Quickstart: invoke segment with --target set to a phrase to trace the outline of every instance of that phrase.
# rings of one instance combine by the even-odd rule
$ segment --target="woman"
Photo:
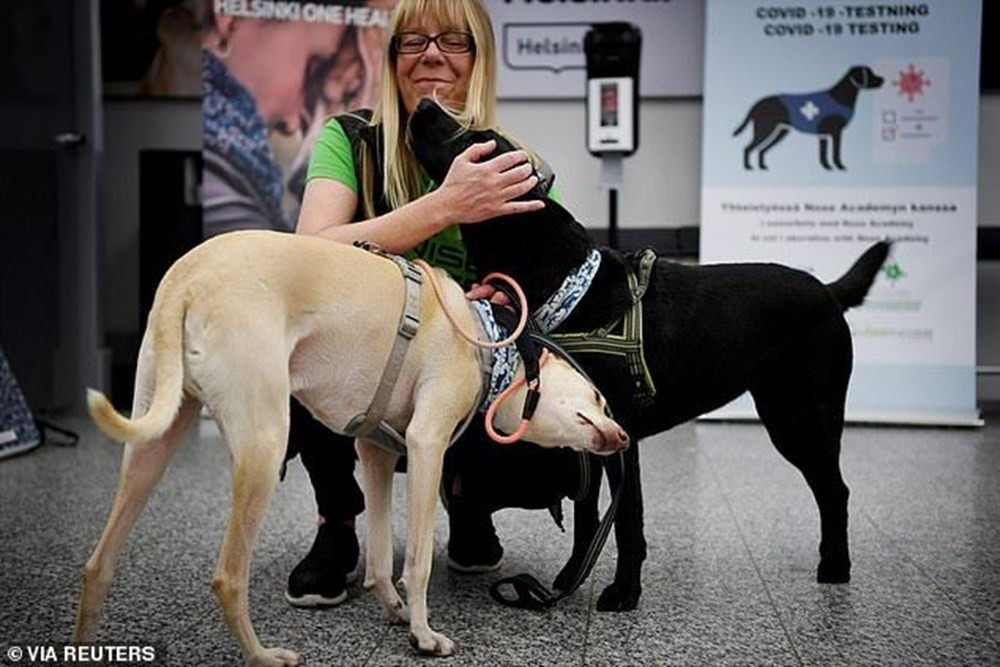
[[[416,254],[446,270],[467,287],[476,274],[467,257],[458,225],[541,209],[543,201],[514,201],[537,184],[529,153],[517,151],[484,160],[495,149],[494,142],[473,145],[455,160],[442,184],[436,188],[423,173],[404,140],[406,120],[421,98],[433,97],[454,111],[462,122],[474,128],[496,127],[495,50],[489,15],[480,0],[400,0],[391,20],[391,37],[384,61],[381,96],[367,124],[349,116],[328,122],[314,147],[297,232],[344,242],[367,240],[394,254]],[[301,453],[317,494],[321,524],[312,550],[290,575],[287,597],[296,606],[331,605],[346,599],[345,574],[355,568],[358,550],[353,521],[364,505],[353,476],[353,448],[301,446]],[[452,494],[449,500],[450,521],[449,566],[465,572],[489,571],[498,567],[502,552],[486,509],[471,505]],[[451,493],[457,464],[446,464],[445,487]],[[470,299],[489,295],[489,289],[477,287],[469,292]]]

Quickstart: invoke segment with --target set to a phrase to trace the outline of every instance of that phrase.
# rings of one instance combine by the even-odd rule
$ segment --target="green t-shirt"
[[[323,128],[313,148],[307,173],[307,181],[316,178],[328,178],[344,184],[357,194],[359,190],[357,173],[350,141],[340,122],[334,117]],[[421,258],[432,265],[443,269],[466,288],[477,279],[478,274],[469,257],[462,238],[459,225],[452,225],[417,246],[405,255],[408,259]],[[434,189],[435,185],[429,177],[425,177],[425,193]],[[560,201],[557,194],[553,188],[547,195],[556,202]]]

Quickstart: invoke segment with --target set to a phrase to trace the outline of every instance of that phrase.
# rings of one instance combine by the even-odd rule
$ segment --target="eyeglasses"
[[[392,45],[396,54],[416,54],[425,52],[431,43],[436,44],[438,49],[443,53],[455,54],[466,53],[474,49],[475,44],[473,36],[469,33],[455,31],[451,32],[444,32],[434,36],[413,32],[402,32],[393,36]]]

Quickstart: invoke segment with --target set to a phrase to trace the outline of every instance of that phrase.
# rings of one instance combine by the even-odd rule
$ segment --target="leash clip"
[[[540,398],[540,379],[536,377],[531,380],[528,384],[525,400],[522,410],[522,419],[527,421],[531,420],[537,408]]]

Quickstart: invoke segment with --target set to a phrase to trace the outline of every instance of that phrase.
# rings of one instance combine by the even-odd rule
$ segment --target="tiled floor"
[[[1000,419],[987,417],[987,426],[978,430],[850,427],[845,434],[842,462],[851,495],[852,583],[835,587],[815,584],[819,516],[808,490],[796,471],[771,448],[760,426],[698,422],[641,443],[649,557],[644,568],[644,594],[637,611],[618,614],[596,613],[593,602],[613,573],[613,539],[586,586],[555,610],[541,613],[504,609],[488,599],[487,586],[500,575],[459,576],[445,568],[446,523],[439,511],[435,562],[429,598],[432,624],[459,642],[463,651],[447,665],[917,665],[997,665],[1000,656]],[[241,656],[225,627],[209,586],[228,511],[228,455],[213,426],[206,421],[173,462],[124,550],[104,615],[100,644],[156,646],[162,665],[240,664]],[[0,463],[0,660],[9,661],[8,648],[64,643],[72,632],[80,571],[101,531],[117,481],[120,447],[98,435],[86,421],[62,421],[85,435],[76,449],[49,447]],[[346,605],[325,611],[294,611],[282,598],[286,575],[312,542],[314,505],[303,468],[296,462],[278,491],[255,551],[250,610],[263,642],[295,649],[313,665],[430,665],[412,654],[404,627],[389,626],[377,601],[356,584]],[[529,571],[550,582],[568,554],[572,538],[559,532],[545,512],[506,510],[496,516],[506,555],[501,575]],[[403,478],[396,476],[397,564],[401,559]]]

